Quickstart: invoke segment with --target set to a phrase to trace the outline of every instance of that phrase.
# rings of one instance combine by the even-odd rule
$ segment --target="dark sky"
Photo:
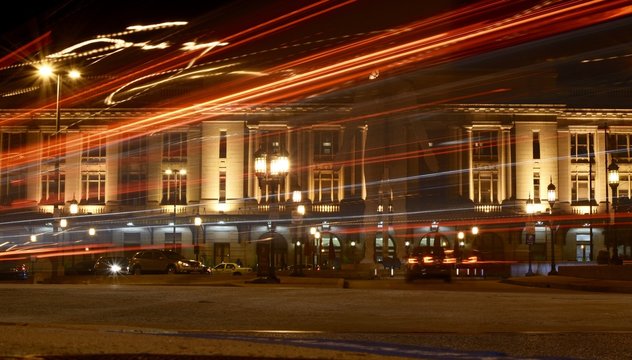
[[[0,22],[0,59],[16,49],[50,30],[51,34],[47,47],[29,53],[23,61],[39,61],[38,56],[47,55],[99,35],[120,32],[130,25],[144,25],[177,20],[190,22],[188,26],[163,34],[158,31],[130,36],[131,41],[168,41],[173,45],[170,50],[145,52],[132,48],[97,61],[83,60],[91,65],[86,70],[86,78],[92,74],[95,82],[122,76],[130,69],[142,70],[160,55],[178,56],[178,46],[187,41],[205,42],[222,39],[315,2],[311,0],[199,0],[159,1],[137,0],[52,0],[33,3],[24,1],[12,5],[15,9]],[[456,73],[450,78],[461,81],[466,71],[478,77],[481,73],[519,70],[524,72],[532,66],[535,74],[545,74],[553,86],[584,82],[592,86],[630,86],[632,67],[629,61],[631,50],[632,17],[615,20],[612,24],[602,24],[542,38],[528,37],[515,43],[508,41],[507,45],[495,46],[494,42],[530,34],[517,33],[469,48],[466,41],[462,45],[468,51],[461,53],[459,46],[442,59],[442,67],[424,61],[416,62],[401,71],[417,70],[432,65],[428,73],[433,76],[440,71]],[[375,32],[386,33],[392,29],[435,14],[442,14],[448,9],[473,3],[465,0],[445,0],[432,2],[420,0],[361,0],[324,15],[315,16],[297,25],[239,44],[227,51],[205,58],[209,66],[238,59],[244,69],[255,70],[277,67],[292,59],[297,59],[322,50],[334,48],[343,42],[352,43]],[[2,69],[7,61],[0,66],[0,95],[33,86],[29,67]],[[499,11],[486,13],[484,18],[471,20],[481,26],[521,12],[542,2],[538,0],[504,2],[503,14]],[[438,34],[462,26],[443,21],[424,33],[415,33],[409,39],[404,32],[399,42],[413,41],[422,36]],[[358,48],[340,58],[352,58],[370,52],[377,52],[393,44],[378,42]],[[30,93],[0,99],[0,106],[17,106],[20,100],[28,104]],[[307,72],[339,59],[333,58],[325,61],[315,61],[294,70]],[[596,61],[586,64],[581,59],[608,57],[608,61]],[[208,87],[216,86],[209,78],[197,81]],[[327,4],[341,4],[343,0],[335,0]],[[538,81],[533,81],[535,89],[539,87]],[[390,74],[383,72],[382,80]],[[543,93],[538,89],[531,94]],[[537,27],[530,30],[538,33]]]
[[[6,11],[0,26],[0,54],[8,52],[29,40],[37,37],[49,30],[53,30],[53,38],[57,40],[70,38],[74,40],[82,38],[88,38],[104,32],[120,31],[129,25],[176,20],[190,20],[203,14],[220,9],[228,4],[237,4],[241,0],[214,0],[204,1],[182,0],[175,1],[117,0],[104,1],[100,0],[48,0],[35,2],[19,1],[12,4],[10,15]]]

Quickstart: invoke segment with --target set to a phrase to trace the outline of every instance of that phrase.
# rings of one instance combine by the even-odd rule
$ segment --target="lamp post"
[[[350,244],[352,251],[352,260],[355,267],[356,261],[356,243],[355,241],[351,241]]]
[[[271,225],[271,232],[275,232],[275,226],[273,222],[278,218],[278,208],[277,189],[283,182],[289,171],[289,156],[286,151],[281,149],[278,142],[272,142],[272,151],[268,154],[262,147],[254,153],[254,159],[255,173],[258,179],[260,189],[264,194],[266,187],[269,192],[269,221]],[[275,274],[275,267],[274,236],[271,236],[269,247],[269,264],[267,277],[268,281],[279,282]]]
[[[608,167],[608,182],[612,190],[613,214],[612,218],[611,231],[607,234],[612,237],[613,255],[612,253],[611,264],[616,265],[622,265],[622,260],[619,258],[618,253],[617,237],[615,233],[616,215],[618,203],[618,197],[617,190],[619,183],[619,167],[613,159],[611,163]]]
[[[305,205],[302,204],[302,191],[298,188],[292,191],[292,200],[295,205],[295,208],[292,213],[292,219],[294,235],[294,262],[295,266],[292,275],[295,276],[303,276],[303,255],[301,239],[303,234],[302,227],[302,220],[305,213]]]
[[[317,251],[315,259],[317,259],[317,262],[314,267],[317,270],[319,270],[321,265],[322,259],[322,247],[321,232],[316,229],[313,235],[314,235],[315,245],[315,249],[317,249]]]
[[[548,275],[557,275],[558,273],[556,269],[555,256],[555,238],[556,240],[555,232],[553,229],[553,220],[550,221],[551,227],[551,269]],[[556,200],[556,187],[552,182],[552,178],[551,176],[550,183],[547,188],[547,199],[549,203],[550,207],[550,214],[553,215],[553,208],[555,204]]]
[[[533,225],[531,219],[531,217],[535,210],[534,207],[534,203],[529,194],[529,197],[526,203],[526,211],[528,215],[529,219],[527,228],[526,241],[528,245],[528,270],[525,276],[533,276],[535,275],[532,270],[532,246],[535,241],[535,235]]]
[[[199,215],[194,218],[195,231],[194,250],[194,252],[196,261],[199,261],[199,228],[200,228],[202,224],[202,220],[200,216]]]
[[[60,204],[63,204],[63,199],[61,199],[61,193],[60,148],[59,135],[61,131],[61,127],[60,122],[61,118],[60,105],[62,86],[62,72],[56,70],[49,64],[42,64],[38,69],[38,74],[41,78],[46,79],[53,78],[56,84],[55,121],[55,133],[54,133],[56,141],[55,150],[54,172],[56,180],[56,190],[55,188],[56,198],[54,203],[53,218],[57,218],[61,215]],[[78,79],[81,75],[79,71],[72,69],[66,73],[72,79]],[[53,233],[57,233],[58,231],[57,227],[54,225]],[[62,265],[63,263],[63,256],[62,258]]]
[[[465,243],[464,241],[465,237],[465,233],[463,231],[459,231],[457,234],[458,244],[458,248],[457,261],[458,263],[462,262],[463,256],[463,251]]]
[[[171,177],[173,174],[173,190],[172,194],[173,210],[173,227],[172,250],[175,251],[176,249],[176,230],[177,210],[178,198],[181,197],[181,191],[182,177],[187,174],[185,169],[181,169],[177,170],[168,169],[164,171],[167,176],[168,183],[170,187],[171,181]],[[180,178],[180,183],[178,183],[178,178]],[[168,192],[171,193],[171,191]]]

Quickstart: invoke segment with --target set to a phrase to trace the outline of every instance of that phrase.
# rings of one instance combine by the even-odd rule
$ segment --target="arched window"
[[[375,262],[379,262],[383,260],[384,249],[383,248],[384,245],[383,234],[378,232],[376,235],[375,246]],[[396,251],[395,242],[393,238],[388,234],[388,245],[387,256],[393,258],[396,256]]]

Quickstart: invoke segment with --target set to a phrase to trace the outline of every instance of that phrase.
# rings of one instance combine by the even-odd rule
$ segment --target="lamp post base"
[[[534,276],[537,274],[533,273],[530,269],[525,275],[526,276]]]
[[[549,275],[558,275],[557,269],[556,271],[554,267],[548,274]]]

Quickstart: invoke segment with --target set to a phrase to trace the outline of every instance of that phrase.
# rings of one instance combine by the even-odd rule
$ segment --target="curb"
[[[594,280],[575,278],[567,278],[563,279],[555,278],[551,281],[548,277],[545,278],[533,280],[525,278],[512,278],[500,280],[501,282],[513,285],[547,288],[592,292],[624,293],[628,294],[632,293],[632,282],[622,281]]]

